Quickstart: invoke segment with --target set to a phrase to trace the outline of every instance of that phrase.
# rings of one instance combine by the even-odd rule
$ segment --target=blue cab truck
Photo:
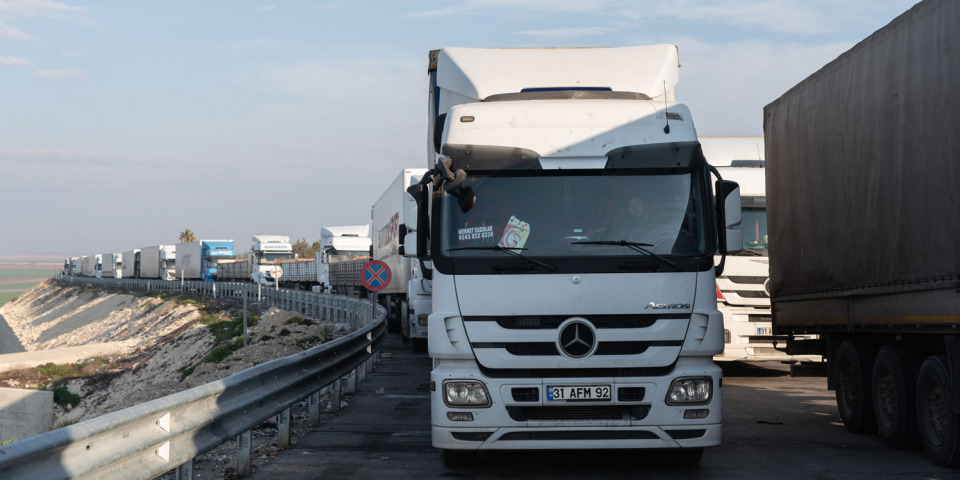
[[[235,258],[234,240],[202,240],[176,244],[176,279],[215,281],[217,276],[217,264],[220,259]]]

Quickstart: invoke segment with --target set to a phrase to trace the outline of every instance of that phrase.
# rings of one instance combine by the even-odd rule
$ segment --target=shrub
[[[313,325],[313,321],[299,317],[292,317],[284,322],[285,325],[303,325],[308,326]]]
[[[69,390],[65,387],[58,387],[53,390],[54,397],[54,401],[56,404],[64,407],[69,404],[71,408],[74,407],[80,403],[80,396],[69,392]]]

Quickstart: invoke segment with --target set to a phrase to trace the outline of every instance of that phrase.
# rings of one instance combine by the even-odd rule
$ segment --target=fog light
[[[706,418],[709,414],[709,409],[697,409],[695,410],[686,410],[684,413],[684,419],[702,419]]]
[[[474,381],[445,381],[443,384],[443,390],[445,403],[449,406],[478,406],[485,407],[490,405],[490,400],[484,385],[480,382]]]
[[[474,420],[472,412],[448,412],[447,415],[448,419],[452,421],[472,421]]]
[[[674,380],[671,384],[665,402],[669,405],[687,404],[708,403],[712,397],[712,377],[683,377]]]
[[[419,314],[417,317],[418,322],[417,322],[420,326],[424,326],[424,327],[428,326],[428,315],[426,314]]]

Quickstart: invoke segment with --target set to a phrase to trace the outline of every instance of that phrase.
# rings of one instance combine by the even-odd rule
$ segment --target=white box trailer
[[[88,277],[96,277],[100,269],[101,255],[96,253],[95,255],[83,256],[82,259],[81,275]]]
[[[176,267],[176,277],[184,279],[201,279],[205,281],[214,281],[217,274],[217,264],[219,260],[234,257],[234,240],[201,240],[177,244]]]
[[[121,258],[121,253],[103,253],[101,256],[101,278],[120,278],[122,275],[122,271],[118,276],[117,274],[119,265],[122,269]]]
[[[410,289],[423,293],[418,281],[411,285],[412,275],[418,264],[414,259],[401,255],[399,250],[401,225],[414,229],[416,222],[416,203],[413,198],[406,190],[410,185],[418,183],[428,169],[422,168],[404,168],[390,184],[386,190],[372,207],[372,241],[373,259],[382,261],[390,268],[391,276],[389,284],[377,293],[378,299],[387,311],[388,330],[399,331],[405,340],[414,339],[413,346],[418,350],[426,348],[427,330],[426,322],[421,326],[416,323],[417,314],[429,314],[429,311],[411,313]],[[428,305],[428,301],[420,305]]]
[[[175,280],[175,271],[176,245],[157,245],[155,246],[144,247],[140,249],[140,267],[139,278],[157,278],[165,280]]]
[[[122,268],[122,278],[139,278],[140,255],[141,249],[134,249],[123,252],[122,257],[123,261]]]

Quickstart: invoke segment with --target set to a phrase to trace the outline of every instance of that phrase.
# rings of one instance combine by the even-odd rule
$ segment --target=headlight
[[[690,404],[704,404],[709,402],[712,397],[712,386],[713,382],[711,377],[683,377],[674,380],[671,384],[666,399],[667,405]]]
[[[443,383],[444,401],[449,406],[466,406],[485,407],[490,405],[490,400],[484,385],[480,382],[472,381],[448,381]]]
[[[421,326],[428,326],[428,315],[426,314],[419,314],[418,317],[418,324]]]

